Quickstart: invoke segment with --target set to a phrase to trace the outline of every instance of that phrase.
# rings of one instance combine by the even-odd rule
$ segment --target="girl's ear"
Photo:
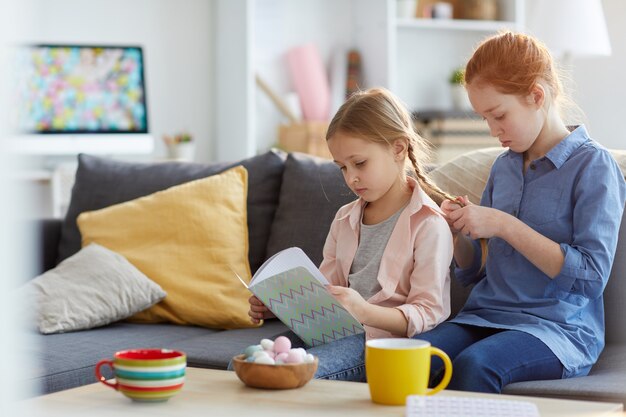
[[[393,142],[392,147],[394,155],[395,160],[404,160],[406,156],[408,148],[408,140],[403,138],[399,139],[397,139]]]
[[[536,83],[533,87],[530,93],[527,97],[528,104],[538,106],[536,107],[541,108],[545,102],[546,96],[546,92],[544,88],[540,83]]]

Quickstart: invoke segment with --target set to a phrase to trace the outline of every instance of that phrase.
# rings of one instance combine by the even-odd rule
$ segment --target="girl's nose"
[[[498,137],[501,132],[501,130],[499,126],[495,123],[489,123],[488,121],[488,126],[490,131],[490,135],[493,137]]]
[[[355,173],[347,173],[346,175],[346,179],[348,184],[354,184],[358,183],[359,180],[358,177]]]

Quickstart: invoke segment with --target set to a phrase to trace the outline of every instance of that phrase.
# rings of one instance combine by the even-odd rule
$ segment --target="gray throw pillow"
[[[20,296],[32,303],[37,310],[35,314],[37,326],[41,333],[47,334],[87,329],[104,325],[127,318],[138,312],[144,310],[163,299],[167,295],[160,286],[148,278],[122,256],[97,244],[91,244],[61,263],[55,268],[35,278],[21,288]]]
[[[338,209],[342,206],[357,199],[345,183],[343,176],[338,166],[329,160],[298,153],[290,153],[285,164],[279,203],[271,230],[268,246],[267,258],[280,251],[293,246],[300,247],[312,260],[316,265],[320,264],[323,258],[323,247],[333,219]]]
[[[140,163],[121,161],[82,154],[78,156],[78,165],[75,181],[67,214],[62,225],[58,262],[62,261],[81,249],[81,237],[76,222],[78,215],[85,211],[96,210],[151,194],[183,183],[217,174],[237,165],[243,165],[248,171],[248,191],[247,206],[249,241],[249,260],[253,274],[265,259],[266,248],[272,222],[277,206],[286,155],[279,151],[271,151],[237,162],[208,164],[178,162]]]

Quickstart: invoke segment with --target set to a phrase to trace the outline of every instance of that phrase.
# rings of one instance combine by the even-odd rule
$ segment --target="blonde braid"
[[[435,202],[439,207],[445,199],[460,205],[464,206],[460,198],[451,195],[442,190],[421,170],[416,157],[414,148],[410,140],[408,143],[408,156],[418,181],[424,190]],[[478,275],[484,270],[488,253],[487,239],[481,237],[479,241],[481,249],[481,266]]]
[[[408,145],[408,157],[411,162],[413,170],[416,176],[418,181],[426,193],[439,205],[445,200],[453,201],[458,203],[457,199],[453,196],[440,189],[426,174],[424,174],[417,161],[413,144],[409,140]]]

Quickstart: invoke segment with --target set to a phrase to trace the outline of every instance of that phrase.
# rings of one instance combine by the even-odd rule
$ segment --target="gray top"
[[[365,225],[361,219],[359,244],[357,250],[348,278],[349,287],[355,289],[366,301],[382,289],[377,279],[382,256],[392,232],[399,217],[404,208],[403,207],[387,219],[375,225]]]

